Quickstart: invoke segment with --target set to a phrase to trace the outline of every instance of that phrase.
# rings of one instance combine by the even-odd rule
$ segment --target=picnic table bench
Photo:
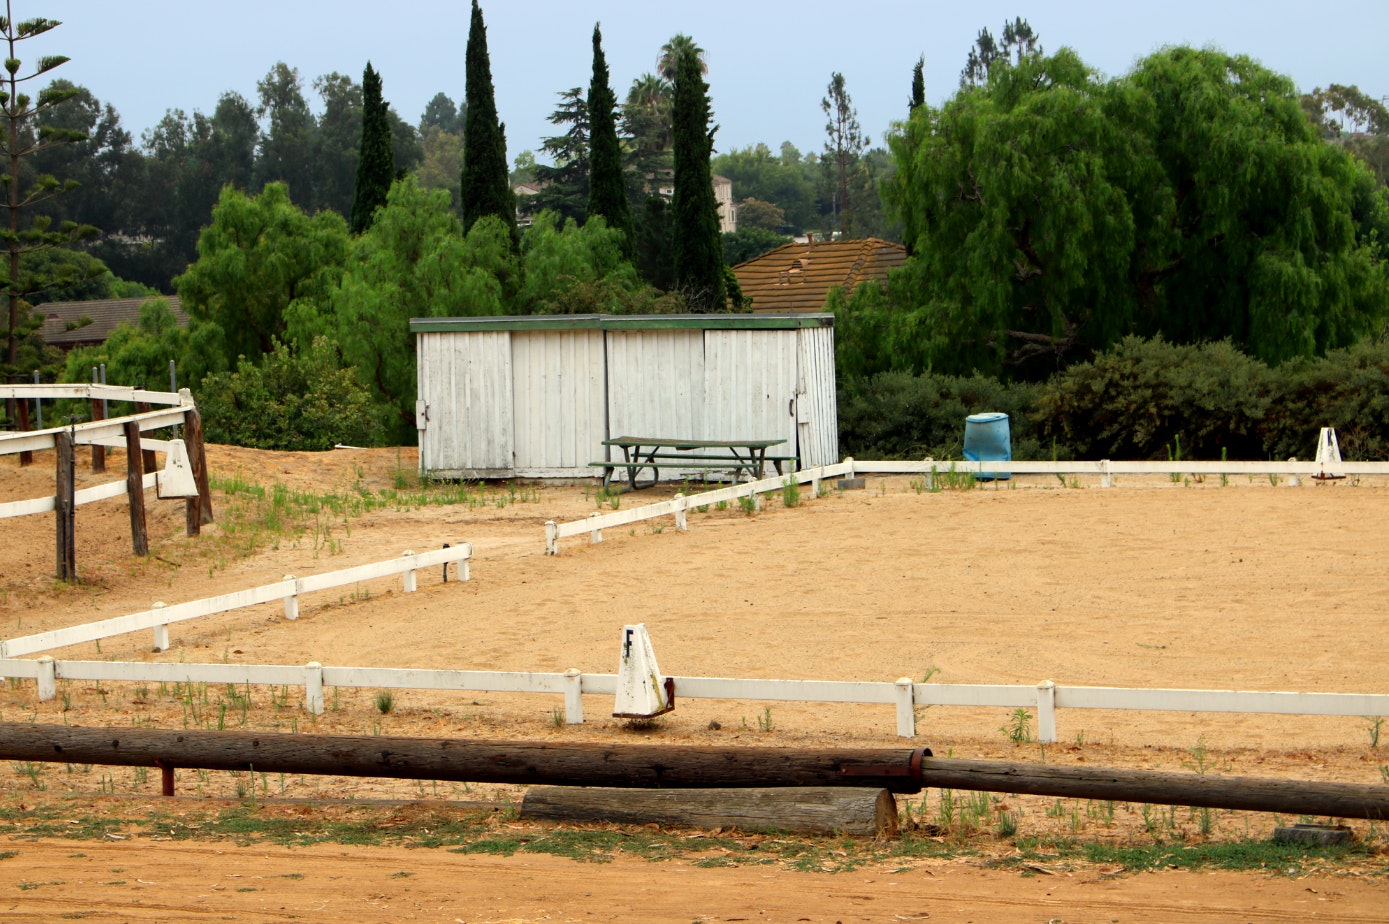
[[[619,436],[602,442],[604,446],[622,449],[623,459],[591,462],[589,466],[602,468],[604,487],[609,487],[615,470],[624,469],[632,490],[657,483],[662,468],[690,470],[694,469],[730,471],[736,478],[746,471],[751,481],[761,477],[767,462],[772,462],[778,474],[782,474],[782,462],[794,461],[794,456],[767,454],[768,448],[786,443],[786,439],[700,440],[675,438]],[[638,485],[638,472],[646,467],[652,470],[652,481],[647,485]]]

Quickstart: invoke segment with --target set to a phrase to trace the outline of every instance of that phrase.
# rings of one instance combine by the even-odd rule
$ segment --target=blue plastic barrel
[[[966,419],[963,454],[965,459],[971,461],[1011,461],[1011,442],[1009,416],[1005,413],[992,412],[969,415]],[[977,480],[1008,480],[1012,474],[1005,472],[982,472],[976,475]]]

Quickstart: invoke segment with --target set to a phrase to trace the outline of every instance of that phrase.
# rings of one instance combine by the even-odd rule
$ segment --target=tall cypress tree
[[[911,87],[911,94],[909,102],[909,116],[925,103],[924,72],[924,54],[914,66]]]
[[[672,224],[672,253],[676,286],[686,297],[693,310],[704,312],[727,311],[723,256],[717,204],[713,190],[710,158],[715,128],[710,127],[710,107],[700,61],[694,47],[683,50],[677,63],[672,116],[674,167],[674,194]]]
[[[590,143],[590,180],[588,216],[603,216],[608,226],[624,231],[623,252],[629,260],[633,259],[635,240],[632,216],[625,186],[620,145],[617,134],[615,117],[616,97],[609,85],[609,73],[601,43],[600,24],[595,24],[592,40],[593,46],[592,75],[588,100]]]
[[[473,0],[470,27],[465,59],[466,75],[465,98],[466,113],[461,192],[464,232],[485,215],[496,215],[509,227],[515,240],[515,197],[509,183],[503,126],[498,122],[484,22],[477,0]]]
[[[387,105],[383,99],[381,79],[368,62],[364,70],[362,132],[354,198],[349,225],[354,234],[361,234],[369,228],[377,208],[385,205],[395,173],[391,131],[387,111]]]

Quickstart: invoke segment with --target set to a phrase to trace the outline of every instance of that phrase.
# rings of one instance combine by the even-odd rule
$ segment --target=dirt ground
[[[197,541],[184,538],[182,503],[148,498],[153,555],[130,556],[127,506],[119,499],[82,506],[77,513],[78,585],[56,584],[51,516],[0,521],[0,635],[11,637],[377,560],[463,541],[473,542],[472,580],[463,584],[424,574],[414,595],[388,580],[305,598],[296,622],[271,605],[171,626],[172,649],[153,654],[146,632],[53,652],[62,658],[614,672],[623,624],[646,622],[663,672],[699,676],[1007,683],[1382,693],[1389,661],[1381,612],[1389,581],[1381,553],[1389,542],[1389,488],[1371,481],[1273,486],[1267,478],[1119,479],[1114,489],[1029,477],[967,491],[921,492],[909,477],[869,477],[866,490],[802,496],[792,509],[777,495],[754,517],[734,507],[691,514],[687,533],[664,519],[606,531],[601,545],[566,539],[559,556],[545,556],[543,524],[599,510],[593,483],[481,486],[466,504],[399,502],[348,516],[323,510],[256,536],[247,494],[227,495],[237,482],[281,487],[288,511],[295,492],[374,498],[413,482],[414,451],[390,449],[293,454],[210,447],[218,521]],[[18,820],[0,823],[0,920],[705,921],[1130,921],[1389,920],[1389,844],[1381,828],[1351,822],[1367,858],[1298,874],[1129,869],[1074,860],[1006,865],[1026,848],[1064,838],[1105,844],[1206,843],[1263,837],[1282,819],[1256,813],[1149,813],[1141,807],[1001,795],[972,833],[951,824],[937,792],[899,804],[960,848],[946,857],[877,860],[834,873],[737,860],[714,866],[695,848],[653,862],[621,854],[600,865],[533,853],[492,856],[396,846],[290,846],[223,838],[163,840],[145,830],[72,840],[23,821],[34,807],[83,817],[172,807],[191,816],[258,796],[258,812],[338,811],[344,799],[515,804],[517,787],[179,773],[177,800],[159,800],[157,773],[53,765],[0,772],[0,806]],[[584,726],[556,725],[557,697],[398,691],[387,715],[369,691],[328,691],[329,710],[315,721],[302,710],[302,690],[201,691],[201,698],[127,684],[60,684],[60,698],[41,704],[28,681],[0,689],[0,719],[92,725],[193,726],[508,739],[866,747],[899,747],[892,707],[687,700],[653,729],[637,732],[610,717],[611,701],[586,696]],[[1008,710],[935,707],[921,713],[915,742],[945,756],[1376,783],[1389,779],[1389,733],[1364,719],[1061,710],[1056,745],[1010,740]],[[26,469],[0,457],[0,503],[52,492],[51,454]],[[113,452],[106,476],[81,472],[79,487],[123,477],[124,457]],[[659,487],[620,496],[622,509],[670,496]],[[999,833],[1002,812],[1016,821],[1016,835]],[[498,829],[531,829],[499,815]]]

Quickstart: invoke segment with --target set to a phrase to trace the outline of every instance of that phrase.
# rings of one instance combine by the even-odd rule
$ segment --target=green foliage
[[[625,260],[622,232],[607,227],[604,218],[595,216],[581,226],[571,218],[560,225],[559,215],[546,211],[540,213],[524,234],[522,248],[524,279],[520,300],[527,313],[581,313],[613,310],[603,304],[583,304],[574,300],[572,290],[576,285],[602,283],[602,289],[617,299],[641,286],[634,267]],[[567,311],[558,311],[561,304]]]
[[[590,176],[588,216],[603,218],[608,227],[623,233],[622,248],[625,257],[630,260],[635,252],[634,228],[624,176],[621,148],[617,133],[615,113],[617,99],[609,84],[609,73],[602,47],[600,25],[595,24],[592,40],[593,48],[592,76],[588,96],[588,110],[590,129],[590,150],[589,154]]]
[[[368,445],[380,444],[383,433],[379,411],[351,368],[345,367],[332,342],[321,338],[305,349],[297,351],[279,341],[259,366],[243,358],[234,372],[216,373],[205,378],[197,395],[208,441],[265,449],[317,451],[331,449],[335,444]]]
[[[486,30],[477,0],[473,0],[469,33],[465,56],[466,79],[464,104],[466,116],[461,193],[464,230],[470,230],[482,217],[491,216],[503,221],[515,240],[515,197],[509,183],[503,130],[498,118],[486,39]]]
[[[1265,450],[1268,457],[1282,459],[1294,456],[1304,459],[1313,458],[1319,426],[1335,427],[1343,458],[1361,460],[1389,460],[1389,342],[1367,341],[1346,349],[1331,351],[1325,357],[1286,364],[1277,370],[1280,381],[1279,394],[1272,400],[1264,427]]]
[[[722,234],[723,258],[726,265],[731,266],[750,260],[791,241],[789,237],[770,231],[754,228],[741,227],[736,231]]]
[[[231,187],[224,188],[209,226],[203,230],[198,245],[199,260],[174,281],[189,316],[221,328],[228,367],[241,355],[253,361],[272,350],[277,339],[286,335],[285,312],[297,301],[323,301],[342,274],[350,241],[345,221],[334,212],[320,212],[310,218],[290,202],[288,190],[283,183],[271,183],[258,196],[250,197]]]
[[[1005,384],[986,376],[913,375],[903,372],[885,372],[866,377],[840,378],[838,405],[841,452],[858,458],[919,459],[927,456],[941,460],[961,457],[966,416],[982,412],[1001,412],[1009,414],[1014,459],[1035,459],[1044,457],[1031,422],[1039,386],[1025,383]]]
[[[208,373],[225,370],[220,341],[220,331],[213,327],[195,324],[190,328],[180,327],[165,298],[155,297],[141,304],[138,323],[132,325],[124,322],[116,328],[102,345],[75,349],[68,353],[60,382],[89,383],[91,368],[105,363],[109,382],[167,391],[170,359],[176,362],[181,385],[195,388]]]
[[[671,246],[675,288],[682,293],[694,311],[721,312],[727,309],[723,258],[716,201],[714,197],[710,159],[713,135],[707,85],[702,78],[703,68],[695,46],[689,42],[677,59],[672,122],[674,161],[674,191]]]
[[[363,106],[360,149],[350,225],[353,233],[360,234],[370,227],[376,210],[385,205],[395,173],[387,106],[382,96],[382,81],[368,61],[363,76]]]
[[[338,284],[319,299],[297,301],[285,311],[291,341],[302,346],[316,336],[327,336],[341,352],[344,363],[357,371],[358,381],[390,415],[388,438],[397,444],[413,442],[416,381],[414,339],[408,328],[411,317],[501,314],[509,302],[501,281],[517,275],[507,231],[495,217],[478,223],[465,238],[445,191],[423,189],[410,177],[393,184],[384,208],[379,209],[369,230],[352,243],[350,258]]]
[[[797,233],[819,224],[815,187],[810,165],[802,161],[798,154],[794,157],[780,157],[764,143],[741,149],[736,148],[714,158],[711,163],[711,172],[729,178],[738,196],[772,204],[783,212],[782,222],[777,229]]]
[[[1276,377],[1265,365],[1239,352],[1227,342],[1192,346],[1174,345],[1159,338],[1149,341],[1129,337],[1089,363],[1074,364],[1041,389],[1037,407],[1043,440],[1053,439],[1073,447],[1078,458],[1163,459],[1177,439],[1188,458],[1218,459],[1223,447],[1233,459],[1264,458],[1262,433],[1265,417],[1275,404]],[[1314,418],[1301,423],[1302,430],[1317,425]]]
[[[582,88],[574,87],[559,94],[561,102],[547,119],[557,127],[569,126],[563,134],[542,139],[540,150],[553,161],[553,166],[537,163],[532,164],[530,170],[539,189],[535,194],[522,197],[518,206],[524,215],[547,209],[556,212],[563,219],[585,220],[590,192],[590,135],[588,106]]]

